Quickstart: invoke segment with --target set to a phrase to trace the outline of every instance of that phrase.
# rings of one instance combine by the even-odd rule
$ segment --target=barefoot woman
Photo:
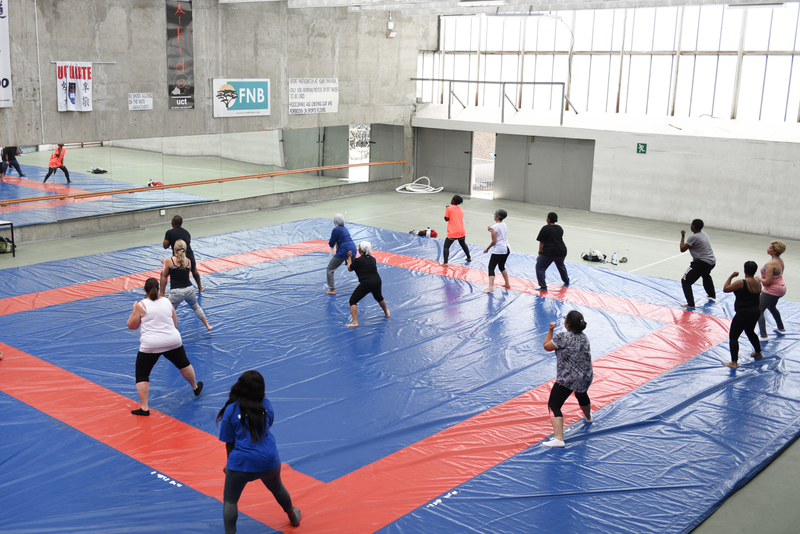
[[[359,280],[359,284],[352,294],[349,302],[352,318],[352,322],[347,324],[348,327],[357,327],[357,303],[368,294],[371,293],[382,309],[387,319],[390,315],[386,303],[382,295],[382,281],[378,273],[376,261],[371,254],[372,250],[371,243],[364,241],[359,244],[358,249],[360,256],[354,260],[352,257],[352,252],[348,252],[347,266],[349,271],[355,271]]]
[[[735,313],[731,323],[729,338],[731,357],[731,362],[722,362],[726,367],[738,368],[739,337],[744,331],[756,351],[750,354],[756,359],[762,359],[760,342],[755,332],[755,328],[761,315],[759,305],[762,285],[754,276],[758,268],[756,263],[750,260],[744,264],[745,279],[731,282],[733,278],[738,277],[739,272],[733,272],[726,282],[723,289],[724,293],[734,293],[736,298],[734,307]]]

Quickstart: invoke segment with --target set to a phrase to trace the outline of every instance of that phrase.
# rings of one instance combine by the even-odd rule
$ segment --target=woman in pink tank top
[[[763,285],[759,306],[761,313],[759,320],[760,341],[764,342],[769,340],[766,330],[765,310],[769,310],[775,319],[776,324],[775,333],[783,335],[785,331],[781,316],[776,306],[778,301],[786,292],[786,287],[783,279],[784,263],[780,256],[786,251],[786,244],[780,241],[772,241],[767,251],[771,258],[761,269],[761,277],[756,277]]]

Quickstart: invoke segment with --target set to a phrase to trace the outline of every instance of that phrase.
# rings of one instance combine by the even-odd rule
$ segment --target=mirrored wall
[[[93,143],[64,143],[62,166],[69,172],[70,183],[61,167],[48,175],[57,146],[22,147],[23,154],[17,157],[24,178],[12,169],[4,180],[2,200],[36,199],[0,207],[2,218],[20,226],[93,216],[198,203],[228,201],[286,192],[320,188],[358,182],[378,181],[402,177],[403,164],[318,170],[322,167],[404,160],[404,128],[402,124],[361,124],[355,125],[180,137],[115,140]],[[162,184],[182,187],[119,193],[127,190]],[[244,176],[254,176],[250,179],[197,183]]]

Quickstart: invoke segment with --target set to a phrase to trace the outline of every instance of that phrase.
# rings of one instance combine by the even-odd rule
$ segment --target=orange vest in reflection
[[[52,168],[55,168],[63,166],[63,161],[65,149],[60,147],[51,155],[48,166]]]

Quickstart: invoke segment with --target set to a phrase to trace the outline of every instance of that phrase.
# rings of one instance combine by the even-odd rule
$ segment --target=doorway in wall
[[[370,163],[370,124],[357,124],[355,125],[350,125],[349,146],[349,164],[366,163]],[[369,181],[369,166],[349,168],[349,181],[354,182],[365,182]]]
[[[474,132],[473,135],[472,158],[472,173],[471,196],[476,198],[489,199],[493,198],[494,173],[495,165],[495,154],[496,133]]]

